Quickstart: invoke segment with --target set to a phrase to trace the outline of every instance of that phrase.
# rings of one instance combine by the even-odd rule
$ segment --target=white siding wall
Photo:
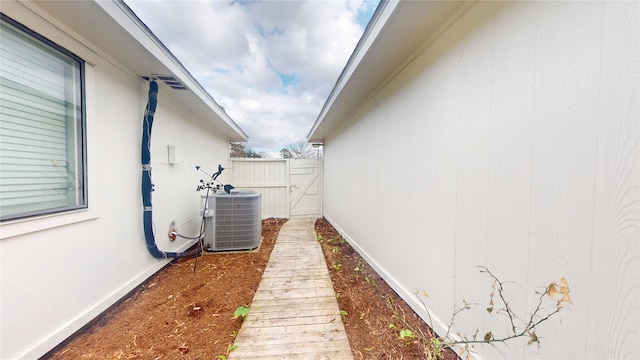
[[[147,99],[148,84],[113,61],[100,57],[93,51],[12,3],[3,3],[3,11],[96,65],[87,65],[87,124],[89,209],[71,214],[57,215],[0,225],[0,238],[0,359],[11,359],[23,356],[28,359],[38,358],[93,318],[167,263],[153,258],[147,250],[143,233],[140,165],[142,118]],[[153,194],[154,220],[158,248],[167,251],[181,251],[188,244],[182,240],[170,243],[166,235],[171,221],[175,220],[181,233],[193,235],[199,231],[199,194],[195,191],[200,176],[193,166],[200,165],[205,169],[214,169],[228,158],[228,142],[173,103],[168,90],[162,86],[152,134],[152,162],[155,190]],[[168,165],[166,146],[170,144],[179,146],[181,162],[175,165]]]
[[[537,291],[564,276],[569,281],[575,306],[539,328],[542,348],[526,347],[526,339],[502,347],[479,349],[484,358],[640,358],[639,342],[639,171],[639,10],[637,2],[587,2],[477,2],[325,140],[324,215],[357,247],[407,301],[424,314],[414,295],[419,289],[426,289],[439,332],[448,323],[454,304],[461,305],[463,300],[479,303],[475,313],[458,318],[459,329],[470,335],[476,329],[506,332],[484,311],[491,283],[476,267],[486,265],[502,280],[515,282],[508,290],[509,300],[517,313],[525,317],[534,309]]]

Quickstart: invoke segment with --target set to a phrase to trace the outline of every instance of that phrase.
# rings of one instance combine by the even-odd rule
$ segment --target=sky
[[[250,139],[246,145],[253,150],[277,157],[280,150],[287,145],[304,141],[341,72],[353,51],[378,4],[378,0],[230,0],[126,0],[127,4],[248,135]]]

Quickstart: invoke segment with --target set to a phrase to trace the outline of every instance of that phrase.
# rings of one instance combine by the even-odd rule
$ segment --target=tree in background
[[[308,159],[315,158],[319,157],[319,152],[313,148],[311,144],[304,142],[298,142],[296,143],[289,144],[280,150],[280,154],[282,158],[287,159]]]
[[[266,153],[262,152],[259,153],[248,147],[244,143],[240,142],[230,142],[230,157],[235,158],[266,158]]]

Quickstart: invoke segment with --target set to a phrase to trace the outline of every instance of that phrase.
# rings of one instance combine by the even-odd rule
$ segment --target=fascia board
[[[171,75],[182,82],[190,91],[216,115],[223,124],[212,124],[226,133],[232,141],[248,141],[248,136],[231,118],[200,84],[188,71],[182,64],[146,26],[122,0],[114,0],[112,1],[96,1],[96,4],[99,6],[139,43],[145,49],[150,53],[167,68]],[[188,104],[193,106],[198,104]],[[143,75],[152,75],[150,74],[140,74]]]
[[[367,39],[361,39],[362,45],[357,48],[339,78],[307,137],[308,142],[323,142],[325,137],[342,121],[351,115],[373,94],[386,83],[418,53],[447,26],[451,19],[456,17],[474,1],[411,1],[402,0],[388,2],[374,24],[368,24],[373,27],[362,36]]]
[[[97,1],[93,0],[81,1],[37,1],[16,2],[41,18],[52,23],[62,31],[83,44],[86,48],[125,71],[141,77],[146,77],[154,74],[171,75],[185,85],[189,90],[175,90],[160,82],[160,91],[168,94],[177,104],[188,112],[204,121],[229,141],[247,141],[249,137],[200,85],[186,69],[122,0]]]
[[[307,136],[308,142],[323,142],[323,136],[318,137],[316,133],[321,126],[326,126],[325,120],[329,112],[340,95],[365,56],[381,32],[391,15],[399,4],[399,0],[381,0],[375,12],[364,31],[362,36],[338,78],[332,90]]]

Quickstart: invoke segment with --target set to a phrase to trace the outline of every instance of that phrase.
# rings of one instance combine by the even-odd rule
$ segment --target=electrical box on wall
[[[167,145],[168,151],[168,164],[179,164],[180,162],[180,149],[178,146],[174,145]]]

